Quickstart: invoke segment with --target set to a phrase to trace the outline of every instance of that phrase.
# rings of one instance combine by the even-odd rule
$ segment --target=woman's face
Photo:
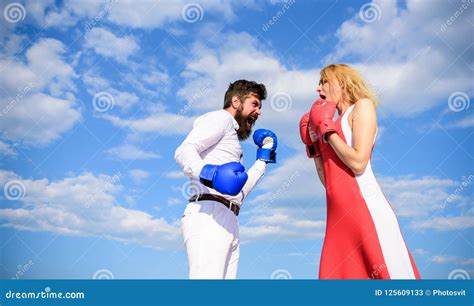
[[[317,90],[321,98],[326,100],[336,102],[336,104],[342,101],[342,90],[338,82],[330,82],[322,77],[321,77]]]

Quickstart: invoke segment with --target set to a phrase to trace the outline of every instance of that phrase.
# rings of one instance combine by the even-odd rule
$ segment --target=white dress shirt
[[[213,189],[207,187],[200,183],[199,176],[202,169],[206,164],[220,165],[231,162],[242,162],[243,157],[242,150],[238,137],[237,132],[239,125],[232,115],[227,111],[223,109],[204,114],[195,120],[192,130],[183,142],[177,149],[175,153],[175,160],[181,167],[185,175],[191,178],[191,183],[198,188],[190,188],[192,193],[188,196],[198,193],[208,193],[220,195],[233,202],[239,206],[253,188],[259,179],[264,175],[266,168],[266,163],[260,160],[256,160],[252,167],[247,171],[248,179],[241,192],[237,196],[224,195]]]

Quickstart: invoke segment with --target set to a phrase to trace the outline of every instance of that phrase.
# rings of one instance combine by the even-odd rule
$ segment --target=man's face
[[[237,131],[238,136],[240,140],[244,140],[248,138],[252,132],[252,128],[261,113],[261,102],[259,98],[253,94],[249,94],[243,102],[241,102],[239,107],[236,112],[235,119],[239,125],[239,129]]]

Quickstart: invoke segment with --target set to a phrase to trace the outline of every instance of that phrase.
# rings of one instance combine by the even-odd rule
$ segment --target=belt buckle
[[[229,201],[229,209],[232,210],[230,211],[234,213],[234,215],[236,214],[234,210],[233,211],[233,207],[235,207],[238,205],[232,201]]]

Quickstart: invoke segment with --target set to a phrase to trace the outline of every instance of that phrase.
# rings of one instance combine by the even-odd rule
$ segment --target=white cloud
[[[85,35],[85,47],[93,49],[98,54],[108,57],[112,58],[122,63],[126,63],[128,57],[134,53],[139,50],[139,46],[133,37],[129,36],[119,37],[109,31],[102,28],[94,28]]]
[[[20,53],[26,46],[28,39],[27,35],[17,35],[12,32],[8,31],[2,31],[0,34],[0,48],[1,52],[5,55],[10,56]],[[3,70],[3,66],[0,70]]]
[[[167,204],[173,206],[171,205],[176,205],[183,204],[183,201],[181,199],[172,197],[167,199]]]
[[[365,23],[360,20],[358,10],[353,18],[343,23],[335,34],[339,42],[325,59],[325,63],[344,62],[349,61],[365,75],[382,96],[381,106],[385,113],[403,116],[409,116],[429,109],[441,103],[446,103],[451,93],[461,91],[473,93],[471,67],[472,60],[469,55],[471,41],[465,38],[470,36],[471,28],[468,23],[469,13],[461,14],[453,24],[443,31],[442,26],[459,7],[460,2],[441,2],[428,6],[418,0],[408,0],[405,8],[400,8],[398,1],[373,1],[381,10],[380,19],[372,23]]]
[[[225,35],[218,35],[213,38],[212,46],[195,43],[185,69],[182,74],[186,84],[178,92],[178,96],[184,99],[180,114],[201,112],[221,108],[224,93],[229,83],[240,78],[247,78],[262,82],[267,85],[269,95],[263,106],[263,113],[256,126],[274,129],[286,145],[300,147],[299,138],[294,136],[298,133],[296,124],[303,113],[308,110],[311,104],[316,97],[315,87],[319,77],[319,69],[297,70],[282,64],[278,58],[268,50],[262,50],[257,39],[246,33],[231,33]],[[161,131],[170,134],[160,119],[170,119],[171,114],[163,113],[159,115],[151,115],[145,118],[136,120],[129,120],[111,116],[107,117],[111,122],[119,126],[127,126],[139,132],[152,131]],[[291,100],[283,102],[290,109],[280,112],[274,98],[280,92],[287,93]],[[399,64],[387,63],[393,66],[393,73],[389,73],[383,68],[371,75],[391,75],[392,78],[382,78],[388,81],[397,79],[393,76],[399,71]],[[179,133],[184,133],[189,130],[190,122],[186,117],[180,117],[189,123]],[[418,106],[407,107],[404,104],[403,109],[416,110]],[[373,68],[382,67],[378,62]],[[400,93],[397,87],[395,92]],[[165,80],[166,76],[160,79]]]
[[[122,145],[124,146],[115,147],[108,150],[107,153],[114,156],[118,157],[119,159],[128,160],[140,160],[153,159],[157,159],[161,158],[161,156],[155,152],[145,151],[133,145]]]
[[[208,87],[211,94],[201,95],[192,108],[200,110],[208,110],[223,107],[223,96],[230,82],[243,78],[254,80],[265,84],[270,95],[282,91],[289,94],[293,101],[292,107],[302,107],[304,103],[309,107],[316,96],[314,89],[319,78],[319,70],[294,70],[283,65],[276,56],[267,51],[265,52],[257,47],[261,44],[252,36],[247,33],[228,33],[224,36],[216,37],[214,43],[217,45],[212,48],[196,43],[193,49],[193,55],[187,63],[186,68],[182,74],[188,81],[184,87],[177,93],[182,97],[188,99]]]
[[[474,115],[470,115],[454,123],[448,125],[448,127],[455,128],[470,128],[474,127]]]
[[[49,144],[71,129],[81,118],[81,114],[75,107],[75,103],[68,100],[56,98],[40,93],[26,96],[0,119],[0,129],[3,139],[22,143],[26,145],[40,146]]]
[[[157,112],[140,119],[123,119],[117,116],[107,115],[101,116],[105,119],[109,121],[115,126],[128,128],[136,132],[147,133],[151,133],[155,132],[166,135],[178,135],[187,133],[190,131],[195,118],[164,112]]]
[[[148,84],[151,85],[161,85],[161,84],[169,82],[169,78],[168,74],[156,69],[148,69],[148,73],[144,75],[143,74],[142,80]]]
[[[44,25],[44,17],[45,9],[54,4],[55,0],[40,0],[36,1],[29,1],[25,3],[26,13],[27,11],[28,16],[32,16],[35,21],[42,25]]]
[[[313,159],[307,158],[306,154],[300,153],[290,158],[286,159],[280,166],[275,169],[270,169],[273,165],[269,165],[268,174],[261,180],[257,186],[257,191],[265,191],[253,199],[251,204],[259,205],[259,203],[267,203],[273,206],[273,202],[291,200],[296,202],[300,201],[304,202],[308,199],[313,199],[313,201],[318,201],[318,205],[325,204],[325,191],[317,175]],[[301,144],[301,152],[304,152],[304,146]]]
[[[7,94],[11,96],[18,94],[19,88],[22,89],[29,87],[29,92],[37,92],[43,90],[49,90],[53,96],[59,96],[69,91],[75,91],[75,86],[72,79],[78,78],[72,67],[62,56],[67,51],[63,43],[57,40],[50,38],[43,38],[38,41],[26,51],[26,64],[23,63],[16,59],[6,57],[0,59],[0,66],[2,66],[4,73],[0,74],[0,84]]]
[[[74,126],[81,118],[73,93],[76,89],[73,81],[77,76],[73,69],[62,56],[67,50],[60,41],[45,37],[37,42],[26,51],[26,64],[16,59],[6,57],[0,59],[0,65],[5,70],[0,75],[0,83],[6,95],[0,99],[1,115],[0,128],[3,139],[22,142],[29,145],[45,145],[55,140]]]
[[[459,256],[447,255],[436,255],[431,258],[432,263],[440,264],[453,263],[463,265],[465,266],[474,264],[474,258],[463,258]]]
[[[185,22],[182,17],[183,7],[193,2],[182,0],[162,3],[156,2],[142,2],[142,5],[137,6],[133,0],[128,0],[120,2],[112,11],[109,20],[117,24],[138,28],[153,28],[160,27],[169,22],[178,21]],[[205,18],[206,14],[219,13],[228,20],[232,19],[234,16],[231,3],[224,1],[206,0],[198,3],[194,2],[193,10],[196,15],[193,15],[198,21],[199,17]]]
[[[459,256],[449,255],[446,254],[442,255],[436,255],[429,251],[424,249],[415,249],[412,254],[419,256],[419,257],[423,257],[435,264],[443,264],[450,263],[454,265],[471,265],[474,263],[474,259],[472,258],[463,258]]]
[[[202,112],[222,108],[224,96],[230,82],[240,79],[246,79],[253,80],[266,85],[268,96],[263,103],[262,114],[256,124],[255,128],[264,127],[275,131],[284,144],[300,148],[300,141],[298,135],[298,123],[301,115],[308,111],[317,97],[315,89],[319,78],[319,69],[297,70],[282,64],[277,56],[267,49],[263,49],[260,42],[254,37],[246,33],[234,33],[230,32],[225,35],[216,35],[211,43],[206,45],[195,43],[185,69],[181,75],[186,80],[185,85],[178,92],[178,96],[187,101],[182,108],[191,112],[204,113]]]
[[[387,196],[387,198],[393,207],[397,215],[401,217],[417,217],[430,215],[437,211],[442,211],[446,205],[446,201],[459,183],[450,179],[441,179],[434,177],[426,177],[416,178],[412,176],[407,176],[403,177],[380,177],[379,180],[382,190]],[[449,205],[458,206],[469,199],[460,195]]]
[[[121,91],[116,89],[111,86],[109,81],[93,71],[88,71],[83,75],[83,79],[88,89],[88,91],[93,97],[97,94],[103,93],[104,92],[108,94],[112,97],[111,104],[113,104],[113,107],[117,106],[122,110],[126,111],[131,109],[131,107],[138,103],[141,99],[134,93],[125,91]]]
[[[268,173],[260,180],[254,192],[260,193],[250,201],[245,201],[240,214],[249,219],[244,219],[240,222],[241,228],[241,238],[243,242],[252,242],[260,240],[310,239],[321,239],[324,235],[325,229],[326,209],[325,192],[317,176],[314,162],[303,154],[299,154],[282,162],[281,166],[275,169],[269,169],[274,165],[269,165]]]
[[[113,96],[114,100],[114,105],[115,105],[125,110],[129,109],[134,105],[139,102],[139,98],[134,93],[124,92],[113,90],[113,89],[109,91],[112,96]]]
[[[161,93],[168,92],[168,88],[170,81],[167,73],[161,70],[151,66],[151,63],[146,61],[139,64],[129,60],[129,65],[130,71],[125,73],[119,73],[118,77],[114,80],[109,80],[103,77],[96,69],[92,69],[84,73],[83,80],[90,95],[94,96],[99,93],[106,92],[113,98],[112,102],[114,107],[117,106],[123,111],[127,111],[133,109],[138,109],[135,107],[139,102],[139,108],[144,110],[153,108],[157,106],[156,97]]]
[[[129,86],[133,86],[142,96],[142,99],[146,101],[154,102],[155,98],[160,94],[165,94],[169,93],[170,86],[172,85],[169,75],[164,68],[157,68],[158,64],[156,64],[154,60],[150,60],[142,60],[138,63],[129,60],[129,64],[130,72],[124,73],[121,77],[122,81]]]
[[[241,226],[240,231],[240,236],[243,243],[247,243],[262,240],[272,241],[279,240],[286,240],[290,239],[295,240],[310,240],[321,239],[324,237],[326,221],[324,220],[310,220],[312,219],[303,220],[296,218],[278,214],[271,217],[263,217],[265,220],[257,219],[249,224]]]
[[[11,145],[2,141],[0,141],[0,154],[6,156],[16,156],[17,154],[17,153]]]
[[[165,174],[165,177],[173,179],[181,179],[185,178],[185,176],[182,171],[170,171]]]
[[[474,265],[474,258],[470,258],[465,260],[461,263],[464,265]]]
[[[35,231],[42,231],[75,236],[91,236],[129,243],[134,243],[145,246],[160,249],[179,246],[180,240],[180,232],[178,223],[169,223],[162,218],[157,218],[143,211],[124,208],[117,201],[116,196],[124,188],[113,177],[88,173],[55,181],[50,181],[45,178],[37,180],[24,179],[12,172],[0,170],[0,183],[3,187],[8,181],[17,180],[23,185],[25,192],[23,197],[17,201],[19,208],[6,208],[0,209],[0,218],[2,222],[2,227],[10,227],[18,230]]]
[[[130,169],[129,172],[130,176],[135,183],[139,183],[150,176],[150,173],[144,170],[140,169]]]
[[[183,15],[187,12],[187,16],[192,20],[196,20],[207,18],[206,14],[209,15],[213,14],[221,16],[230,22],[236,17],[232,9],[233,3],[225,1],[213,0],[207,0],[196,2],[184,0],[173,1],[172,3],[154,3],[148,6],[144,5],[140,10],[136,10],[132,13],[130,7],[134,7],[134,0],[128,0],[123,2],[125,4],[112,12],[110,20],[119,24],[126,25],[137,28],[152,28],[159,27],[169,22],[175,21],[184,23]],[[184,9],[188,7],[187,11]]]
[[[458,259],[458,257],[454,256],[438,255],[433,257],[432,257],[431,261],[438,264],[442,264],[452,262],[456,262]]]
[[[429,251],[425,250],[426,249],[416,248],[418,249],[414,249],[413,254],[420,256],[428,256],[430,254]]]
[[[109,91],[107,89],[111,88],[110,83],[109,81],[98,74],[97,72],[93,71],[89,71],[85,73],[84,73],[82,77],[82,78],[84,82],[88,88],[88,92],[92,95],[93,95],[98,92],[107,91]]]
[[[183,10],[187,4],[194,3],[194,11],[197,15],[196,20],[207,18],[207,15],[218,14],[228,20],[232,20],[235,16],[232,7],[234,4],[228,1],[210,0],[203,0],[198,3],[186,0],[158,2],[154,1],[142,1],[138,2],[130,0],[125,0],[119,1],[113,0],[103,1],[87,0],[81,1],[67,0],[62,4],[60,9],[54,5],[54,1],[33,1],[26,6],[27,10],[41,26],[50,26],[65,27],[74,25],[83,18],[89,19],[85,24],[91,27],[105,19],[120,26],[148,29],[158,28],[171,23],[180,22],[185,23],[182,14]],[[192,18],[196,15],[188,15]],[[252,5],[247,5],[247,7],[252,7]]]
[[[268,173],[261,179],[254,192],[258,193],[254,198],[245,202],[241,212],[247,221],[242,221],[242,239],[246,241],[281,239],[318,239],[324,235],[324,227],[326,216],[326,196],[325,191],[318,179],[313,161],[309,159],[303,154],[299,154],[282,162],[275,170],[270,168],[274,165],[269,166]],[[442,179],[434,177],[423,177],[405,176],[403,177],[379,177],[378,181],[383,191],[398,217],[410,218],[412,228],[446,230],[465,229],[474,226],[474,219],[462,216],[432,218],[433,214],[441,214],[456,211],[460,215],[470,200],[469,195],[458,194],[454,197],[450,197],[461,183],[448,179]],[[421,217],[430,217],[430,220],[422,220]],[[447,208],[447,198],[451,199]],[[306,226],[312,230],[305,230]]]
[[[411,226],[416,229],[427,230],[448,231],[469,229],[474,227],[474,217],[472,214],[467,216],[438,217],[420,221],[414,221]]]

